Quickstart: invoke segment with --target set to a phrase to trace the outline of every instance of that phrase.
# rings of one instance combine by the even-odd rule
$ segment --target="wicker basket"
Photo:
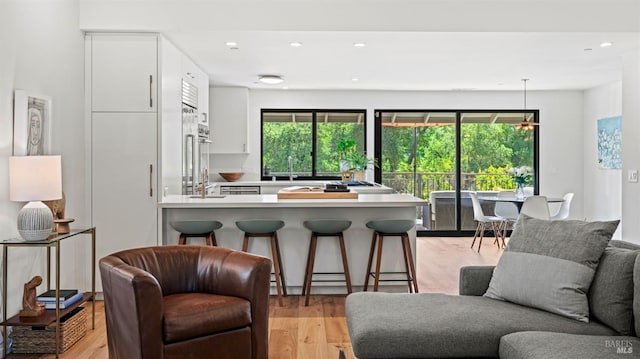
[[[56,349],[55,336],[55,323],[45,327],[14,327],[11,335],[12,339],[12,352],[29,354],[34,353],[55,353]],[[85,335],[87,330],[87,315],[84,307],[78,307],[61,318],[60,331],[60,354],[68,349]]]

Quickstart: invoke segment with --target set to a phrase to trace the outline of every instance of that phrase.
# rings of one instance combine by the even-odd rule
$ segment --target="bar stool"
[[[169,223],[176,231],[180,233],[178,244],[181,245],[185,245],[188,237],[204,237],[207,245],[217,246],[217,243],[214,231],[222,227],[222,223],[214,220],[188,220],[184,221],[176,221]]]
[[[308,220],[303,223],[306,228],[312,231],[311,238],[307,260],[302,291],[302,295],[305,295],[305,306],[308,306],[311,284],[314,281],[312,278],[314,274],[322,275],[337,274],[344,274],[348,294],[352,294],[352,289],[345,247],[343,231],[349,228],[352,222],[344,220]],[[318,237],[337,237],[340,247],[344,272],[313,272]],[[315,280],[325,282],[337,282],[333,280]]]
[[[380,279],[380,274],[395,274],[404,272],[380,272],[380,268],[382,256],[383,242],[384,238],[390,236],[400,237],[402,245],[404,259],[408,285],[410,293],[418,293],[415,268],[409,240],[408,232],[415,224],[415,220],[376,220],[367,222],[366,226],[374,231],[373,234],[368,262],[366,272],[366,276],[363,290],[367,291],[370,276],[374,276],[374,291],[378,291],[378,286]],[[375,250],[376,250],[376,241],[378,245],[377,250],[376,268],[375,272],[371,272],[371,268]],[[405,281],[403,280],[387,279],[382,281]]]
[[[280,306],[283,306],[282,296],[287,296],[287,292],[279,246],[277,234],[277,230],[281,229],[284,225],[284,222],[280,220],[259,220],[246,220],[236,221],[235,223],[238,228],[244,232],[242,251],[247,252],[250,238],[257,237],[270,238],[270,242],[275,278],[276,287]]]

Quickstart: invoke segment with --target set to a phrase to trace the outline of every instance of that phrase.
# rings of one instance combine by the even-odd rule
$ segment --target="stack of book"
[[[71,289],[60,289],[59,292],[59,297],[60,309],[65,309],[75,303],[79,301],[83,298],[83,293],[77,291],[79,290]],[[42,294],[37,297],[37,302],[45,304],[45,309],[56,309],[56,296],[55,298],[56,290],[49,290]]]

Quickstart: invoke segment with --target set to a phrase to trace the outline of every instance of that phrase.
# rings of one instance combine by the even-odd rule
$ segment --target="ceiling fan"
[[[532,121],[531,116],[528,116],[526,110],[527,106],[526,105],[527,96],[526,98],[526,84],[529,79],[525,78],[520,80],[523,81],[524,89],[524,103],[523,118],[522,122],[516,124],[516,129],[532,130],[536,127],[534,126],[539,126],[539,123]]]

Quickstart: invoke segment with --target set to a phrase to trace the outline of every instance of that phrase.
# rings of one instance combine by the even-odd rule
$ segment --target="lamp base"
[[[50,209],[40,201],[31,201],[18,212],[17,225],[18,231],[23,239],[27,241],[35,241],[47,239],[51,232],[53,225],[53,216]]]

